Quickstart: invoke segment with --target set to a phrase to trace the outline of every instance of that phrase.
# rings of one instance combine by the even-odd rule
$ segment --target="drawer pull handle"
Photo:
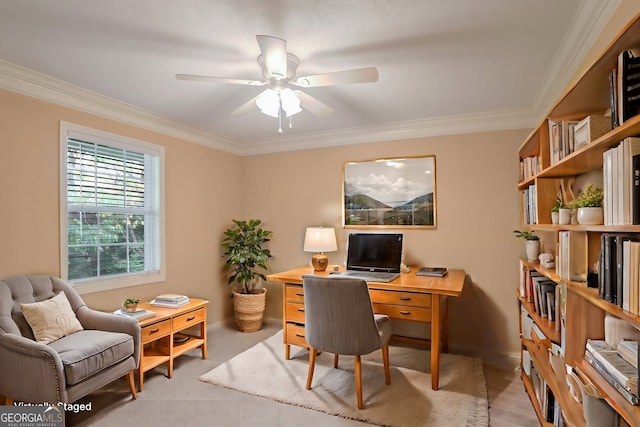
[[[304,312],[306,310],[303,308],[298,308],[297,310],[300,312]]]
[[[305,338],[304,334],[295,333],[297,334],[294,334],[298,337],[303,338]]]
[[[302,293],[296,293],[296,297],[297,296],[303,297],[305,295]]]
[[[156,333],[160,331],[159,327],[158,329],[150,330],[149,333],[152,334]]]
[[[409,297],[400,297],[399,299],[402,301],[409,301],[412,299]]]
[[[192,317],[188,317],[187,320],[187,321],[191,321],[195,319],[195,316],[190,316]]]
[[[409,315],[412,313],[409,311],[400,311],[400,314],[405,315]]]

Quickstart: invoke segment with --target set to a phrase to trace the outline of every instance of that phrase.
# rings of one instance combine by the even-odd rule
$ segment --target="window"
[[[72,282],[80,292],[90,292],[142,284],[164,280],[164,245],[163,200],[164,150],[161,146],[68,123],[61,122],[61,264],[62,275]]]

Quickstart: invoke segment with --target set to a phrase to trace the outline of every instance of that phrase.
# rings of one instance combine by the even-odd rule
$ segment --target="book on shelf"
[[[586,349],[605,369],[618,382],[637,396],[638,384],[638,369],[625,360],[616,349],[610,346],[603,340],[587,340]]]
[[[617,113],[619,124],[622,124],[630,118],[640,113],[640,57],[636,56],[637,52],[630,50],[625,50],[618,55],[617,72]]]
[[[599,362],[589,351],[585,351],[585,360],[611,385],[632,405],[638,405],[639,402],[637,394],[628,389],[618,382]]]
[[[637,369],[638,367],[638,341],[637,341],[623,339],[618,343],[617,350],[621,357]]]
[[[611,148],[603,153],[603,182],[604,198],[603,209],[605,225],[640,225],[640,137],[627,137],[618,145]]]
[[[422,267],[416,271],[416,275],[419,276],[444,277],[447,274],[448,270],[446,267]]]
[[[114,314],[125,317],[131,317],[137,320],[141,320],[153,317],[157,314],[153,311],[145,309],[138,309],[133,312],[127,310],[123,308],[114,311]]]

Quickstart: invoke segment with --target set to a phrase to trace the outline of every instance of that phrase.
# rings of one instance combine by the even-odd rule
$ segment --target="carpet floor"
[[[249,394],[264,397],[279,402],[316,410],[329,414],[378,425],[399,427],[452,425],[481,427],[490,425],[486,384],[481,359],[449,354],[441,354],[440,381],[440,390],[432,391],[428,351],[396,346],[390,346],[391,385],[385,385],[381,354],[377,351],[363,358],[363,391],[364,409],[357,410],[353,372],[353,357],[341,355],[339,369],[333,369],[333,354],[323,353],[318,357],[311,391],[305,390],[308,361],[308,351],[292,346],[291,359],[286,361],[282,355],[282,330],[201,376],[200,380]]]

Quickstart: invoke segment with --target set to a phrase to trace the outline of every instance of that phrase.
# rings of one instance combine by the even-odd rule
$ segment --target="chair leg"
[[[356,391],[357,397],[358,409],[363,409],[362,391],[361,364],[361,359],[360,355],[355,355],[355,373]]]
[[[127,377],[130,389],[133,399],[134,400],[138,399],[137,398],[136,388],[135,381],[134,371],[130,371],[127,375]]]
[[[339,355],[340,354],[336,353],[334,355],[334,368],[338,368],[338,365]]]
[[[306,386],[306,389],[309,390],[311,389],[311,385],[313,377],[316,359],[317,354],[317,350],[315,348],[311,348],[309,354],[309,361],[308,374]]]
[[[389,348],[388,344],[381,348],[382,354],[385,373],[386,384],[389,385],[390,383],[390,378],[389,357]]]

